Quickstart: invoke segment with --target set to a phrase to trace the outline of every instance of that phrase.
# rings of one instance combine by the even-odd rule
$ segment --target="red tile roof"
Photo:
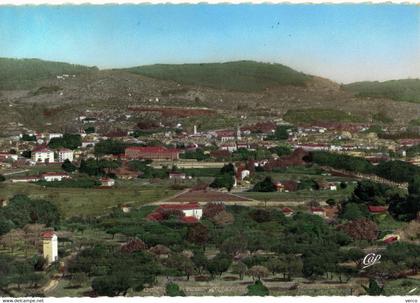
[[[368,208],[369,212],[374,213],[382,213],[387,212],[387,207],[383,206],[377,206],[369,205]]]
[[[319,207],[311,207],[311,212],[325,212],[325,210],[323,208]]]
[[[398,237],[394,236],[386,238],[383,242],[387,244],[394,243],[392,242],[398,241]]]
[[[45,146],[43,145],[38,146],[34,147],[35,148],[31,151],[34,152],[51,152],[51,150]]]
[[[293,213],[293,210],[291,208],[285,207],[283,209],[282,207],[282,212],[285,213]]]
[[[55,235],[55,232],[50,230],[49,231],[45,231],[41,233],[41,237],[46,239],[51,238]]]

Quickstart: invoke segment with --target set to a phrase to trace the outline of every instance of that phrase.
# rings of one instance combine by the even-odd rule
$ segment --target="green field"
[[[300,123],[330,122],[347,122],[356,123],[365,122],[367,118],[353,114],[344,112],[339,110],[331,109],[320,109],[312,108],[310,109],[292,109],[287,111],[283,118],[286,121],[293,124]]]
[[[347,189],[334,191],[326,190],[315,190],[311,191],[307,190],[300,190],[293,192],[246,192],[238,193],[238,195],[257,200],[261,201],[290,202],[302,202],[306,201],[315,200],[321,202],[325,201],[329,199],[334,199],[337,201],[349,197],[353,190],[350,186]]]
[[[0,58],[0,89],[8,90],[15,89],[30,89],[36,87],[38,81],[46,79],[53,78],[58,75],[67,74],[77,74],[97,70],[97,67],[90,67],[59,62],[45,61],[37,59],[18,59]]]
[[[281,85],[285,85],[304,86],[312,77],[296,71],[286,66],[279,64],[274,64],[262,63],[251,61],[238,61],[236,62],[174,65],[164,64],[160,64],[135,67],[126,69],[127,71],[158,79],[175,81],[182,84],[195,85],[237,91],[260,91],[264,89]]]
[[[381,82],[376,81],[370,82],[369,81],[363,82],[357,82],[342,86],[347,90],[353,92],[358,96],[363,97],[378,97],[389,98],[398,101],[404,101],[411,102],[420,103],[420,79],[403,79],[401,80],[393,80]]]
[[[119,182],[113,189],[94,189],[72,188],[45,188],[35,184],[3,184],[0,190],[0,196],[5,197],[11,197],[16,194],[24,194],[34,198],[42,198],[50,201],[56,204],[63,216],[67,218],[72,216],[99,215],[109,212],[111,208],[123,203],[128,203],[133,206],[139,206],[151,202],[157,201],[175,194],[177,190],[172,190],[163,185],[152,185],[144,184],[137,180],[133,181]]]

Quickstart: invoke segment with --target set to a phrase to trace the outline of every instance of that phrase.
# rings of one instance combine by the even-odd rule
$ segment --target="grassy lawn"
[[[326,190],[321,190],[317,191],[315,190],[311,191],[307,190],[301,190],[293,192],[248,192],[238,193],[239,195],[257,200],[264,201],[291,201],[296,200],[296,202],[303,201],[307,201],[313,199],[319,201],[323,201],[327,200],[331,198],[337,200],[339,200],[347,197],[352,194],[353,189],[351,187],[347,187],[346,189],[334,191]]]
[[[175,194],[178,191],[169,189],[166,185],[145,185],[136,180],[136,181],[119,182],[114,188],[108,189],[94,189],[72,188],[47,188],[34,184],[4,184],[0,189],[0,196],[5,197],[11,197],[16,194],[25,194],[33,198],[40,198],[48,200],[55,203],[64,217],[69,217],[83,215],[100,215],[109,212],[110,208],[117,206],[122,203],[128,203],[134,206],[139,206],[149,202],[157,201],[161,199]]]

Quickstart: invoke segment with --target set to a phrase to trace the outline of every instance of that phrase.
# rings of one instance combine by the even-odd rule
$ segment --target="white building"
[[[54,138],[62,138],[63,136],[63,134],[61,133],[50,133],[48,137],[49,139],[50,140]]]
[[[54,152],[46,147],[42,146],[39,146],[32,150],[32,160],[37,163],[53,163],[54,161]]]
[[[49,264],[58,260],[58,239],[56,234],[52,231],[46,231],[40,234],[43,240],[43,256],[47,261],[48,265]]]
[[[48,172],[42,174],[41,177],[44,181],[50,182],[55,181],[61,181],[64,179],[69,179],[70,177],[67,173],[55,172]]]
[[[74,152],[72,150],[64,148],[58,150],[58,162],[64,162],[66,160],[70,160],[68,161],[73,162],[74,158]]]

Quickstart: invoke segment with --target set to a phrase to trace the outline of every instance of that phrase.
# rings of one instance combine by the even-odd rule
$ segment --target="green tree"
[[[262,280],[256,280],[254,284],[247,286],[247,288],[248,290],[246,295],[249,296],[267,296],[269,295],[269,291],[267,287],[260,281]]]
[[[180,289],[180,288],[177,284],[173,283],[167,283],[165,289],[165,295],[168,296],[173,297],[182,296],[186,296],[184,291]]]
[[[73,172],[77,170],[77,167],[73,164],[67,159],[66,159],[61,166],[63,170],[69,173]]]

